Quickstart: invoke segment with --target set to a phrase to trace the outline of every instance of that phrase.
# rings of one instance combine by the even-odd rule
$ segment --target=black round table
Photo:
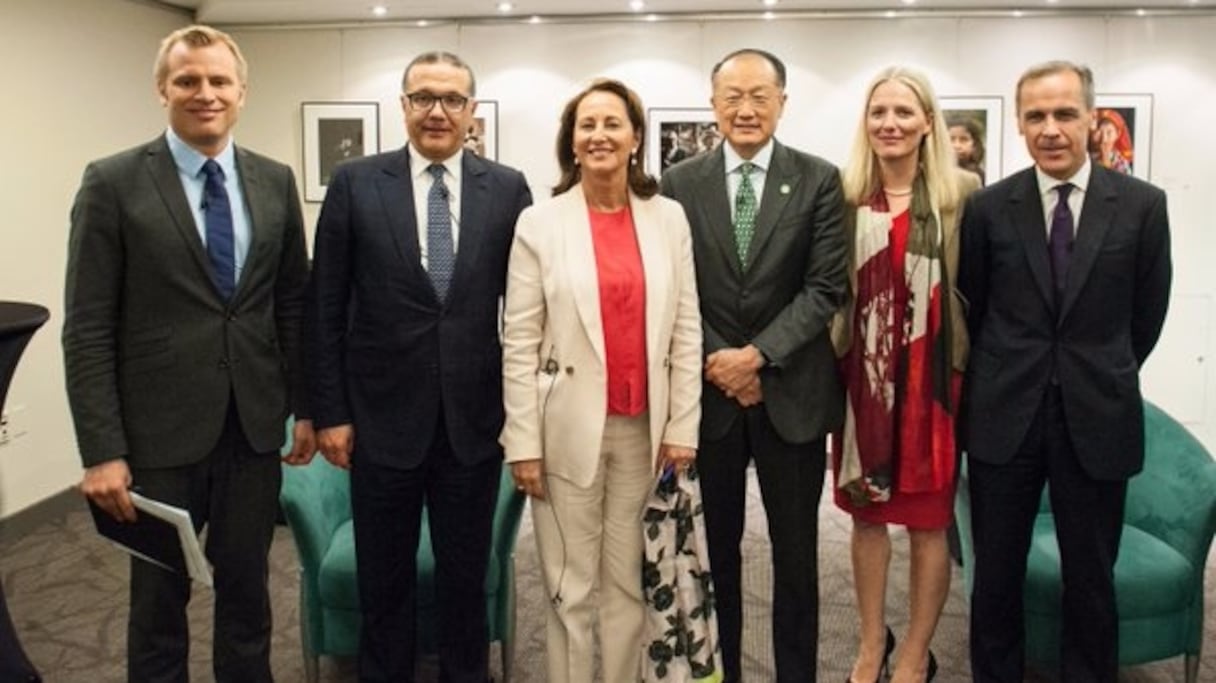
[[[22,353],[33,335],[49,319],[49,311],[44,307],[29,303],[0,301],[0,410],[2,410],[9,386]],[[33,683],[41,680],[21,646],[8,611],[3,591],[0,586],[0,681],[26,682]],[[0,449],[0,459],[5,454]]]

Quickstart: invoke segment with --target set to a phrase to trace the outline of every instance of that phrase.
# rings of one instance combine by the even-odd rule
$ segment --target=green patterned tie
[[[741,265],[745,265],[749,247],[754,231],[757,208],[757,201],[750,177],[755,167],[751,162],[744,162],[740,167],[741,180],[737,191],[734,224],[734,229],[738,256]]]

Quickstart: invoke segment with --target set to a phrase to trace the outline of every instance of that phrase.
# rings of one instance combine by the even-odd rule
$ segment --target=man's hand
[[[733,397],[742,391],[757,378],[758,370],[765,365],[764,355],[753,345],[749,344],[741,348],[727,348],[712,353],[707,357],[705,373],[707,379],[729,396]]]
[[[355,434],[352,424],[347,423],[323,429],[317,432],[317,444],[319,449],[328,462],[334,466],[343,469],[349,469],[354,446]]]
[[[545,499],[543,478],[544,474],[543,459],[511,462],[512,475],[517,489],[531,497],[541,500]]]
[[[741,391],[737,393],[732,397],[743,407],[748,407],[759,404],[763,401],[763,393],[760,379],[758,375],[756,378]]]
[[[128,464],[122,457],[86,468],[79,488],[82,493],[118,521],[135,522],[136,512],[128,492],[132,480]]]
[[[695,461],[696,453],[695,449],[682,446],[671,445],[663,443],[660,447],[656,467],[656,474],[663,471],[669,466],[673,468],[676,474],[682,473]]]
[[[291,452],[282,457],[282,461],[293,466],[309,465],[316,452],[317,448],[316,436],[311,420],[295,420],[293,427],[293,439]]]

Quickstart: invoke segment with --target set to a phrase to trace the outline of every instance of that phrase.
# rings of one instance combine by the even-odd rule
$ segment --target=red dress
[[[862,506],[855,505],[847,494],[838,487],[834,487],[834,499],[837,506],[861,521],[872,524],[897,524],[916,529],[946,529],[952,522],[956,475],[953,470],[946,474],[951,484],[942,490],[927,492],[906,492],[897,485],[893,488],[890,499],[885,502],[875,502]],[[910,212],[906,210],[893,218],[889,239],[889,252],[894,273],[904,273],[906,251],[909,234]],[[893,280],[895,328],[902,329],[909,296],[908,285],[901,276]],[[955,371],[952,377],[951,396],[953,405],[957,406],[961,389],[962,374]],[[833,463],[834,478],[839,469],[839,462],[837,458]],[[858,429],[865,429],[864,425],[858,425]]]

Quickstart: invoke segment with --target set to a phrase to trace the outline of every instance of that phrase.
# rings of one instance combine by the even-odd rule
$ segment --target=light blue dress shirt
[[[203,197],[206,176],[201,169],[208,158],[185,142],[171,128],[166,131],[166,139],[175,164],[202,243],[206,246],[206,231],[203,207]],[[233,213],[235,273],[237,286],[239,287],[251,239],[251,221],[235,161],[234,147],[231,139],[215,160],[224,171],[225,187]]]

